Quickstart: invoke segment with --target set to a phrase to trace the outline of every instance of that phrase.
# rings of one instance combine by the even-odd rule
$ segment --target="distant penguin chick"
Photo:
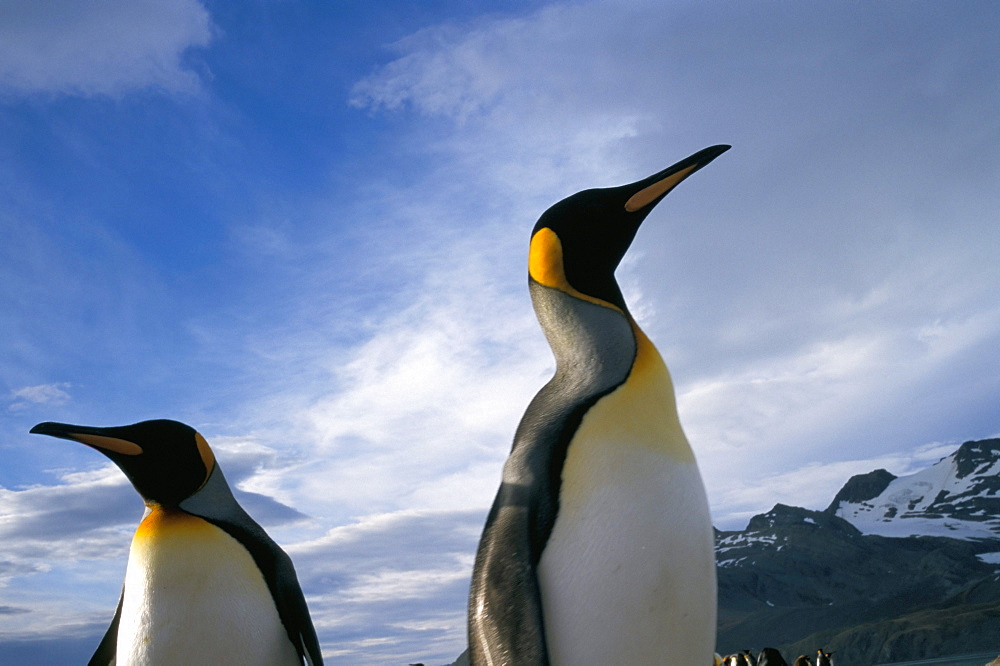
[[[713,658],[716,620],[716,584],[712,526],[704,487],[694,455],[679,422],[671,377],[658,351],[629,312],[614,272],[652,208],[680,183],[730,148],[714,145],[646,178],[625,186],[581,191],[551,206],[532,229],[528,255],[528,283],[535,312],[555,357],[555,375],[532,400],[518,426],[497,494],[482,535],[474,567],[469,606],[470,655],[473,666],[487,665],[706,664]]]
[[[314,628],[290,558],[237,503],[206,440],[190,426],[171,420],[153,420],[120,427],[91,427],[48,422],[37,425],[30,432],[81,442],[103,453],[123,471],[145,503],[146,511],[132,541],[122,593],[114,618],[92,659],[90,665],[174,664],[321,665],[322,658]]]

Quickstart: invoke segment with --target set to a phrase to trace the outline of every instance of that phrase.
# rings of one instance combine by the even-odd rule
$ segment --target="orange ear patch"
[[[541,285],[557,289],[578,299],[600,305],[621,312],[619,307],[604,300],[590,296],[574,288],[567,280],[564,269],[562,243],[556,233],[547,227],[543,227],[536,232],[531,240],[529,251],[529,275],[533,280]]]
[[[195,437],[198,450],[206,469],[206,482],[215,465],[215,459],[214,454],[207,442],[201,434],[196,432]]]
[[[529,274],[537,283],[565,291],[572,289],[566,279],[563,263],[563,253],[561,241],[554,231],[544,227],[532,236],[529,252]]]

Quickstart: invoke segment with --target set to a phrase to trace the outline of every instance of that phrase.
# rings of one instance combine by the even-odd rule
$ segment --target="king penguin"
[[[534,309],[555,357],[555,375],[531,401],[515,433],[512,450],[504,466],[501,484],[484,527],[474,565],[469,602],[469,639],[471,663],[478,666],[649,664],[687,666],[712,663],[716,628],[716,586],[713,532],[705,490],[694,456],[679,422],[671,378],[662,358],[631,315],[613,274],[646,216],[676,185],[730,148],[722,145],[705,149],[641,181],[618,187],[582,191],[555,204],[540,217],[532,232],[529,249],[529,287]]]
[[[90,427],[48,422],[37,425],[30,432],[81,442],[105,454],[124,472],[144,501],[146,509],[131,544],[123,589],[116,613],[90,664],[110,665],[161,664],[322,665],[316,634],[290,558],[237,503],[206,440],[190,426],[171,420],[153,420],[120,427]]]

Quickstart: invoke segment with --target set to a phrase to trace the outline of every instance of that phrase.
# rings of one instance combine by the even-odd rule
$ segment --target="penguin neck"
[[[655,433],[654,439],[667,447],[678,460],[694,462],[693,455],[684,435],[678,416],[673,384],[669,371],[655,346],[629,315],[616,308],[582,300],[558,289],[531,282],[531,293],[536,313],[556,358],[556,372],[547,389],[571,399],[574,404],[584,404],[596,398],[614,393],[621,402],[621,410],[642,411],[642,420],[648,433]]]
[[[636,358],[637,350],[636,328],[627,313],[617,308],[578,298],[559,289],[545,286],[531,280],[529,284],[534,310],[555,357],[556,371],[554,381],[577,387],[579,393],[603,392],[625,381]]]
[[[249,517],[236,500],[219,466],[215,465],[208,479],[200,489],[178,504],[177,508],[188,513],[208,519],[229,522],[241,522],[244,518],[249,519]]]

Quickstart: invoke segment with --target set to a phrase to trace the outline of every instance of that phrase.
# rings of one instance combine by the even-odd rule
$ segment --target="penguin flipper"
[[[237,513],[225,520],[205,518],[225,531],[245,547],[262,573],[287,634],[306,666],[323,666],[323,660],[316,633],[291,559],[244,510],[240,509]]]
[[[247,550],[263,577],[287,635],[303,663],[309,666],[322,666],[323,660],[315,630],[291,559],[266,532],[236,501],[220,469],[216,465],[204,487],[180,504],[181,509],[201,518],[221,529],[238,542]]]
[[[573,387],[553,378],[532,400],[515,434],[515,442],[504,468],[503,479],[486,522],[476,556],[471,584],[469,610],[469,652],[471,664],[528,664],[546,666],[550,664],[537,567],[552,531],[558,509],[558,487],[555,480],[559,479],[570,435],[576,428],[589,404],[578,400],[572,391]]]
[[[514,484],[502,483],[485,528],[477,555],[471,587],[469,611],[469,662],[475,665],[492,663],[549,665],[545,636],[541,598],[536,569],[537,557],[533,556],[531,533],[532,513],[524,488]]]
[[[124,588],[119,600],[115,614],[111,623],[95,652],[88,663],[88,666],[115,666],[116,662],[117,644],[118,632],[124,596]]]
[[[278,578],[277,593],[279,597],[276,604],[283,623],[307,666],[322,666],[323,660],[318,640],[312,620],[290,558],[283,551],[279,551],[283,557],[278,558],[277,574]]]

